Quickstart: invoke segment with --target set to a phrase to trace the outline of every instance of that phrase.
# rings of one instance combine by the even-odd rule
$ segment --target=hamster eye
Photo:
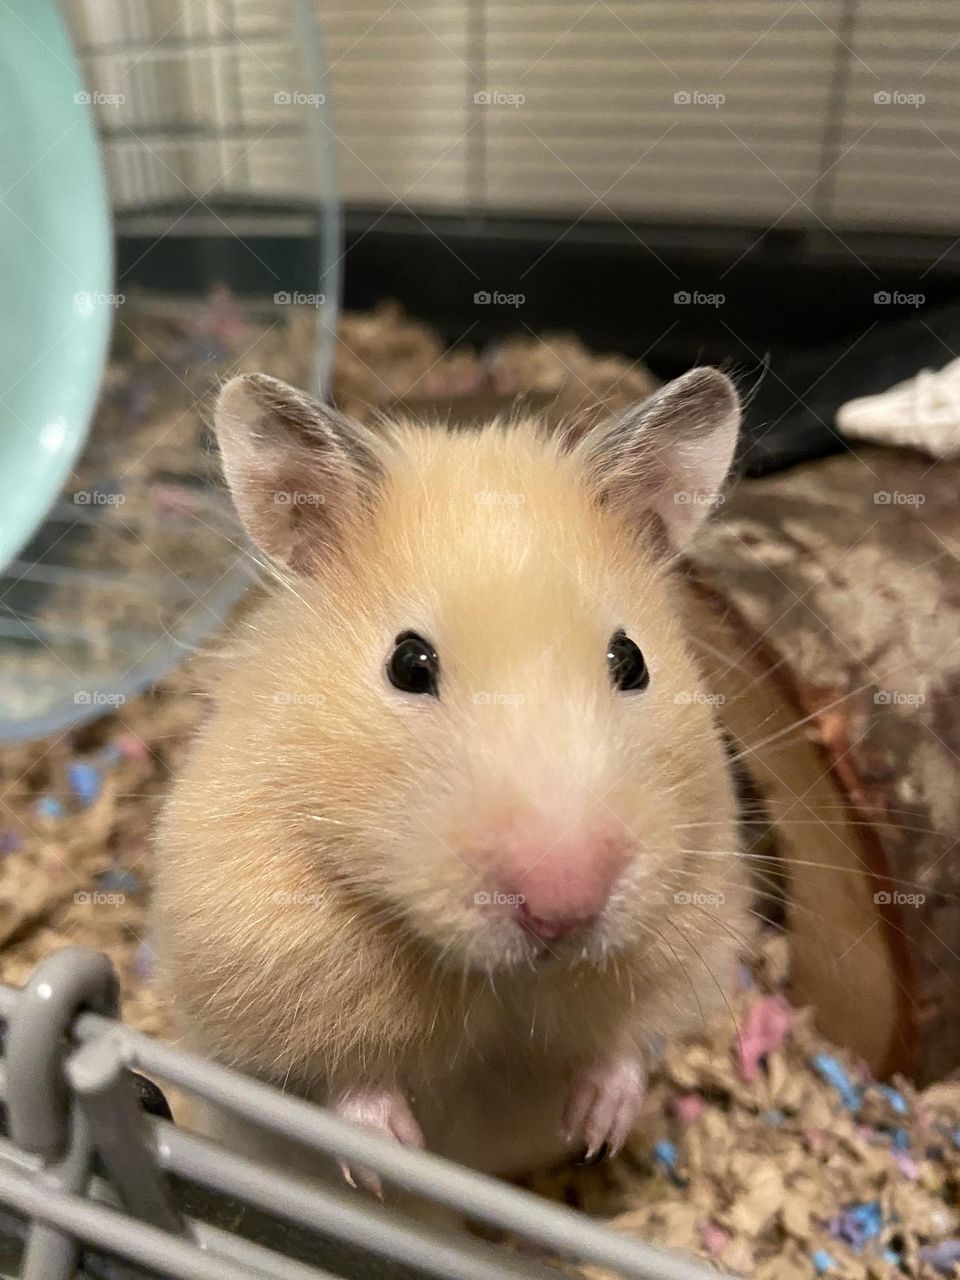
[[[429,694],[438,697],[439,659],[431,644],[412,631],[406,631],[396,637],[394,649],[387,663],[387,674],[392,685],[402,691],[414,694]]]
[[[612,682],[618,690],[626,692],[643,690],[649,685],[650,675],[641,650],[622,629],[615,632],[608,645],[607,659]]]

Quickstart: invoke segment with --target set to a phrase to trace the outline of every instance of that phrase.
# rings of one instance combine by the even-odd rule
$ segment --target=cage
[[[338,294],[339,229],[324,65],[313,7],[305,0],[283,0],[267,6],[236,0],[203,3],[66,0],[59,15],[53,1],[9,6],[2,20],[9,116],[18,123],[3,147],[6,315],[17,315],[4,361],[5,557],[0,566],[0,741],[32,738],[113,708],[171,668],[219,622],[244,590],[251,574],[242,535],[217,490],[204,421],[206,396],[230,369],[264,369],[320,391],[328,374]]]
[[[67,948],[44,959],[21,992],[0,986],[0,1016],[5,1027],[2,1083],[7,1135],[0,1144],[0,1273],[34,1280],[180,1278],[187,1280],[357,1280],[375,1276],[382,1280],[547,1280],[562,1273],[542,1262],[460,1231],[428,1226],[376,1203],[372,1196],[298,1179],[259,1161],[240,1156],[171,1123],[162,1095],[135,1070],[199,1096],[239,1119],[381,1174],[391,1183],[536,1246],[546,1256],[601,1264],[620,1276],[646,1280],[716,1280],[717,1271],[614,1233],[584,1215],[367,1132],[326,1112],[205,1060],[123,1028],[116,1017],[117,979],[105,957],[85,948]]]

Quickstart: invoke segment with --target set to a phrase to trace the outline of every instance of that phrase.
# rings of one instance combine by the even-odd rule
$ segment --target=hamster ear
[[[739,398],[730,379],[712,367],[697,367],[670,382],[643,403],[588,433],[576,447],[583,452],[587,469],[604,502],[620,510],[629,521],[640,525],[652,512],[662,523],[672,550],[678,550],[687,544],[707,514],[722,500],[720,490],[732,461],[740,418]]]
[[[375,464],[359,428],[287,384],[264,374],[236,376],[222,387],[215,409],[215,430],[222,457],[223,471],[240,518],[251,539],[269,556],[297,573],[310,573],[340,544],[344,530],[360,511],[363,488],[375,471]]]

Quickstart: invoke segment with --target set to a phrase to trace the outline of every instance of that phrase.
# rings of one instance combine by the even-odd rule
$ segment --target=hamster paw
[[[405,1145],[423,1149],[425,1144],[423,1134],[406,1098],[399,1090],[356,1090],[345,1094],[329,1108],[342,1118],[372,1129]],[[382,1199],[383,1195],[381,1180],[377,1174],[369,1170],[354,1170],[345,1162],[340,1162],[340,1169],[347,1183],[354,1187],[360,1185]]]
[[[646,1092],[646,1070],[637,1058],[620,1057],[588,1065],[576,1073],[563,1115],[564,1136],[571,1141],[582,1139],[586,1146],[584,1162],[592,1163],[605,1156],[612,1156],[620,1150],[636,1124]]]

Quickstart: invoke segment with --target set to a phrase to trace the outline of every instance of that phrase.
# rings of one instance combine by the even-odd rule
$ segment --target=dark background
[[[699,362],[721,365],[737,376],[747,403],[744,439],[747,471],[758,473],[843,447],[831,426],[837,406],[854,396],[879,391],[925,367],[941,367],[960,349],[960,242],[944,238],[801,231],[637,225],[499,218],[433,217],[349,209],[344,214],[343,307],[362,311],[389,297],[438,330],[446,342],[480,345],[514,333],[574,332],[590,347],[644,360],[659,377],[670,377]],[[316,290],[315,237],[246,237],[256,257],[234,238],[199,236],[173,242],[120,234],[118,271],[128,284],[194,291],[226,279],[239,292],[270,294],[280,289]],[[473,299],[480,292],[523,295],[522,305],[478,305]],[[722,303],[677,304],[678,293],[722,296]],[[878,293],[895,301],[877,303]]]

